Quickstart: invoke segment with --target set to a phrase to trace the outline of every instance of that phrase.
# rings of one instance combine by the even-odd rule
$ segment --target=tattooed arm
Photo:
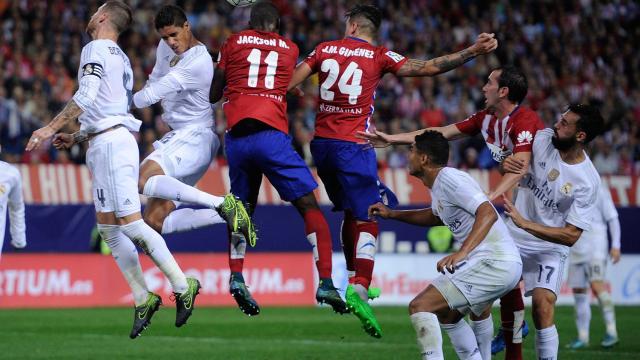
[[[27,144],[26,148],[27,152],[36,149],[45,141],[52,137],[57,132],[67,123],[71,120],[76,118],[81,115],[83,111],[72,98],[62,111],[47,125],[33,132],[32,136]]]
[[[434,76],[448,71],[460,66],[476,57],[476,56],[489,53],[496,49],[498,44],[493,34],[482,33],[478,37],[475,43],[469,47],[458,52],[429,60],[409,59],[396,73],[397,76],[403,77],[426,76]]]

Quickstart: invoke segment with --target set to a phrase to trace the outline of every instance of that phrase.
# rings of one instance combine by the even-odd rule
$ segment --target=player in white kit
[[[554,321],[554,306],[561,286],[564,269],[570,246],[576,242],[584,230],[589,230],[595,213],[595,207],[600,178],[584,149],[585,145],[601,132],[603,121],[596,107],[580,104],[571,106],[560,116],[553,129],[538,130],[533,144],[531,165],[521,181],[514,205],[505,198],[505,214],[512,219],[506,223],[519,248],[523,263],[523,277],[525,288],[525,296],[532,296],[532,313],[536,331],[536,347],[538,359],[557,360],[559,340]],[[516,170],[507,163],[502,166],[508,171]]]
[[[160,297],[148,291],[140,265],[135,243],[149,256],[169,280],[174,291],[177,309],[175,326],[179,327],[185,324],[192,312],[195,299],[200,287],[198,280],[186,277],[169,251],[162,237],[142,220],[138,191],[139,155],[137,144],[130,131],[138,131],[141,123],[128,112],[132,96],[133,74],[129,60],[116,42],[119,36],[131,23],[131,9],[120,1],[107,1],[92,16],[87,27],[87,32],[93,40],[83,47],[78,74],[79,88],[64,109],[46,126],[35,131],[27,144],[27,151],[33,150],[49,139],[69,121],[77,117],[81,125],[81,130],[76,136],[80,142],[84,136],[88,138],[87,165],[92,175],[92,190],[99,232],[109,246],[120,269],[131,288],[135,304],[133,326],[129,337],[135,338],[144,330],[161,303]]]
[[[11,244],[15,248],[23,248],[27,245],[25,230],[25,209],[22,191],[22,182],[20,174],[17,168],[10,164],[0,160],[0,257],[4,241],[7,213],[9,213],[10,226]]]
[[[429,130],[415,137],[409,157],[409,171],[431,189],[432,207],[418,210],[390,210],[381,203],[370,206],[369,214],[423,226],[446,225],[453,233],[455,238],[463,242],[460,250],[440,260],[437,265],[437,271],[444,273],[410,302],[409,310],[421,349],[423,359],[443,359],[440,327],[448,333],[456,352],[461,359],[490,359],[493,327],[490,309],[494,301],[513,289],[521,277],[522,263],[516,246],[504,222],[478,184],[469,174],[446,166],[449,156],[448,140],[439,132]],[[471,318],[471,326],[462,318],[469,313]]]
[[[566,346],[571,349],[577,349],[589,346],[589,328],[591,317],[590,297],[588,291],[589,286],[598,300],[605,321],[606,329],[605,337],[600,345],[608,349],[619,342],[617,332],[614,308],[610,293],[606,286],[606,273],[607,259],[610,255],[613,265],[620,260],[620,243],[621,233],[618,215],[609,190],[603,182],[599,188],[597,202],[595,210],[596,214],[592,220],[591,230],[583,232],[581,237],[571,249],[570,256],[569,278],[568,282],[573,291],[575,302],[576,325],[579,337]],[[611,250],[609,251],[607,236],[607,226],[611,237]]]

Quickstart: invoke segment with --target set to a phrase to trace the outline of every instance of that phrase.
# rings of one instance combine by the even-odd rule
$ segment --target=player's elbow
[[[582,233],[582,230],[578,228],[574,227],[570,227],[566,229],[565,235],[565,239],[564,244],[567,246],[571,247],[577,242],[580,237]]]

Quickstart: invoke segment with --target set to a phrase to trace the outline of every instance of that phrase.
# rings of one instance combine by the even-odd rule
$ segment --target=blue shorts
[[[368,212],[369,206],[378,202],[382,202],[393,208],[398,202],[394,193],[379,181],[375,151],[367,145],[332,139],[316,138],[311,142],[311,151],[320,177],[325,186],[328,195],[334,206],[333,211],[351,210],[355,218],[362,221],[369,221]]]
[[[229,169],[229,174],[231,185],[231,192],[242,200],[255,206],[263,175],[265,175],[278,192],[282,200],[291,202],[315,190],[318,186],[309,169],[297,152],[292,148],[291,137],[277,130],[264,130],[246,136],[235,137],[227,133],[225,137],[225,146]]]

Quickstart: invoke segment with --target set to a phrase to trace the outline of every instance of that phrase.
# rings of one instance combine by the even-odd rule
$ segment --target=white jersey
[[[84,111],[78,118],[81,125],[81,130],[90,133],[95,133],[120,124],[132,131],[138,131],[142,123],[130,114],[129,108],[132,97],[133,77],[133,72],[128,58],[116,43],[107,39],[100,39],[89,42],[82,50],[78,75],[79,87],[72,100]]]
[[[570,254],[570,259],[571,263],[579,263],[588,262],[594,259],[603,260],[607,258],[608,250],[607,223],[612,220],[618,218],[618,213],[614,204],[609,190],[603,182],[599,188],[595,210],[591,223],[591,230],[583,231],[579,240],[571,247]]]
[[[213,113],[212,106],[209,101],[209,95],[213,74],[213,62],[205,46],[201,44],[194,46],[179,56],[174,53],[164,40],[160,40],[156,53],[156,62],[145,88],[134,95],[134,106],[139,107],[145,107],[160,101],[163,109],[162,119],[173,129],[179,129],[189,125],[198,125],[202,127],[213,127]]]
[[[589,230],[592,219],[594,217],[597,197],[597,190],[600,185],[600,178],[591,161],[585,152],[585,160],[577,164],[567,164],[561,159],[559,151],[552,144],[553,129],[544,129],[537,132],[532,149],[532,158],[528,173],[520,181],[515,207],[525,219],[550,227],[564,227],[567,222],[585,231]],[[539,251],[556,251],[568,255],[569,247],[540,239],[517,227],[510,219],[507,224],[519,247]]]
[[[486,202],[491,203],[476,181],[468,173],[449,167],[442,169],[437,175],[432,188],[432,210],[452,232],[457,241],[464,241],[470,233],[476,219],[475,214],[479,206]],[[469,254],[468,258],[490,258],[496,260],[521,262],[519,252],[502,218],[499,215],[497,220],[493,225],[484,240]]]
[[[25,214],[23,197],[22,192],[21,177],[17,168],[5,162],[0,161],[0,251],[4,241],[7,209],[9,210],[10,228],[12,243],[15,247],[22,247],[26,244],[25,229]]]

